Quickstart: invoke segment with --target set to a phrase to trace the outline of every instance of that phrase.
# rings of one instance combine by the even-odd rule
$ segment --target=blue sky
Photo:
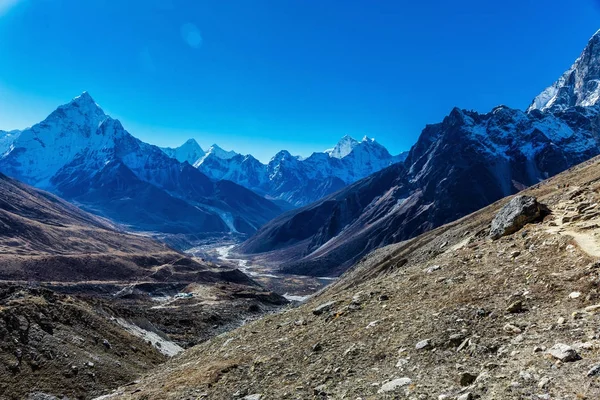
[[[455,106],[485,112],[499,104],[522,108],[572,64],[590,37],[600,26],[600,5],[598,1],[514,0],[495,2],[469,0],[445,1],[361,0],[210,0],[0,0],[0,129],[23,128],[43,119],[58,105],[87,90],[108,113],[120,119],[131,133],[147,142],[175,146],[194,136],[204,148],[215,142],[225,148],[250,153],[265,161],[282,148],[303,156],[331,146],[345,134],[374,137],[394,153],[411,148],[425,124],[438,122]]]

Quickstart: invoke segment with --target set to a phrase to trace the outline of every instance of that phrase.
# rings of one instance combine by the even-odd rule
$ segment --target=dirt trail
[[[600,257],[600,244],[596,238],[593,234],[581,232],[573,230],[565,229],[561,226],[556,226],[548,229],[547,230],[548,233],[563,235],[572,237],[579,248],[583,251],[589,255],[593,257]]]

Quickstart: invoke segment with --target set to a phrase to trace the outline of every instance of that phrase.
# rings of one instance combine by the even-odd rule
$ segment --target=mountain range
[[[593,36],[577,61],[560,79],[536,98],[527,112],[500,106],[485,114],[455,108],[441,123],[426,126],[404,162],[389,167],[303,208],[287,212],[271,221],[238,247],[237,252],[249,254],[264,253],[265,257],[282,262],[284,271],[298,274],[337,275],[375,248],[412,238],[421,233],[454,220],[567,169],[598,154],[600,150],[600,126],[599,83],[600,31]]]
[[[251,155],[244,155],[231,151],[226,151],[216,145],[211,146],[205,153],[195,140],[191,139],[177,148],[162,148],[165,153],[181,162],[186,161],[214,180],[229,180],[277,202],[287,208],[305,206],[354,182],[406,158],[407,152],[392,156],[386,148],[371,138],[365,136],[360,142],[347,135],[340,140],[333,149],[317,152],[306,158],[294,156],[285,150],[280,151],[265,165]]]
[[[89,93],[85,92],[68,103],[59,107],[43,121],[23,131],[0,132],[0,171],[23,182],[52,192],[91,211],[135,230],[171,234],[208,235],[233,233],[249,235],[286,209],[308,204],[357,180],[403,159],[403,155],[391,156],[387,150],[372,139],[366,138],[359,142],[347,136],[333,149],[302,159],[282,150],[266,166],[250,155],[245,156],[213,145],[205,152],[193,138],[177,148],[160,148],[141,141],[126,131],[119,121],[105,114]]]
[[[229,181],[214,181],[188,163],[179,161],[166,155],[164,151],[155,146],[140,141],[124,129],[120,122],[105,114],[88,93],[84,93],[67,104],[60,106],[43,121],[23,131],[0,134],[0,172],[31,185],[51,191],[93,212],[137,230],[171,233],[198,234],[227,233],[250,233],[282,211],[273,203],[245,188]]]

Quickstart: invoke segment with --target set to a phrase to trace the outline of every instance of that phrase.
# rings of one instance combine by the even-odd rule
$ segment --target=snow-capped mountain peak
[[[333,149],[325,151],[331,157],[341,159],[350,154],[355,147],[360,143],[350,136],[346,134],[336,145]]]
[[[162,151],[170,157],[176,159],[181,162],[187,162],[192,165],[205,156],[206,153],[204,151],[200,146],[194,138],[188,140],[183,144],[176,148],[161,148]]]
[[[226,151],[216,144],[212,144],[207,152],[212,154],[217,157],[225,160],[230,159],[239,154],[234,151]]]
[[[362,138],[361,142],[375,142],[375,139],[374,138],[370,138],[366,135]]]
[[[554,112],[563,110],[569,107],[576,106],[592,106],[600,103],[600,29],[592,37],[578,59],[575,62],[553,85],[547,88],[533,100],[527,111],[537,110]]]

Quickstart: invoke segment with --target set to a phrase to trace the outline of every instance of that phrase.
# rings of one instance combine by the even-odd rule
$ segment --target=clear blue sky
[[[194,136],[204,148],[215,142],[225,148],[253,154],[264,161],[283,148],[302,156],[331,146],[344,134],[374,137],[396,154],[411,147],[425,124],[439,122],[454,106],[486,112],[499,103],[524,109],[534,97],[570,66],[600,24],[600,3],[595,0],[512,0],[498,1],[309,0],[0,0],[0,129],[23,128],[41,120],[56,107],[87,89],[106,112],[120,119],[131,133],[146,141],[160,145],[177,145]]]

